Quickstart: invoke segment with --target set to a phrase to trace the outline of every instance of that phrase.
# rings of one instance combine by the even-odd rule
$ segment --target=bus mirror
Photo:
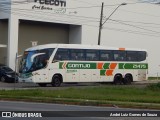
[[[22,55],[17,55],[16,59],[17,58],[18,59],[22,57]]]

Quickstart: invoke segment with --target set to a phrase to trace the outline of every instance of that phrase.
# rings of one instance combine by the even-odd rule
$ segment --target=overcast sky
[[[160,0],[138,0],[141,1],[148,2],[159,3],[160,1]]]

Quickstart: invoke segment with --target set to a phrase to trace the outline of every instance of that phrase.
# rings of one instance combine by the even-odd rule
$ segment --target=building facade
[[[85,16],[83,10],[85,9],[81,9],[77,10],[73,8],[75,8],[81,5],[80,4],[71,0],[15,0],[9,0],[5,2],[4,1],[0,3],[2,8],[1,7],[0,16],[0,43],[2,44],[6,44],[8,48],[0,48],[0,53],[1,55],[0,62],[8,65],[12,68],[14,69],[15,63],[15,59],[16,53],[21,54],[23,54],[23,51],[27,48],[31,47],[32,46],[32,42],[37,42],[37,44],[62,43],[71,44],[81,44],[85,43],[85,40],[88,39],[88,32],[96,31],[96,33],[98,29],[89,29],[89,27],[83,26],[81,22],[85,21],[90,19],[90,17],[83,18],[79,17],[82,15]],[[92,17],[97,16],[95,12]],[[94,36],[97,37],[97,35]]]

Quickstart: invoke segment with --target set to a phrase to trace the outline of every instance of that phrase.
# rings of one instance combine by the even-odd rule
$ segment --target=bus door
[[[79,82],[79,69],[76,68],[75,63],[66,61],[59,61],[61,62],[57,62],[52,65],[54,69],[54,71],[52,71],[52,68],[50,74],[52,75],[50,75],[52,78],[53,74],[52,76],[53,73],[56,74],[58,73],[62,75],[63,77],[63,82]]]
[[[33,67],[36,71],[34,73],[35,78],[36,82],[47,82],[48,80],[48,69],[46,68],[48,63],[48,60],[46,58],[45,53],[38,53],[34,55],[33,60],[34,61],[32,67],[33,65]]]
[[[41,83],[46,82],[48,82],[48,69],[40,69],[42,70],[38,70],[34,72],[35,83],[36,82],[43,82]]]

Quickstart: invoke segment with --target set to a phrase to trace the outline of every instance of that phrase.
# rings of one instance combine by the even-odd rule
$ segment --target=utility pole
[[[99,30],[98,43],[98,45],[100,45],[100,41],[101,37],[102,26],[103,24],[102,23],[103,15],[103,11],[104,3],[102,1],[101,12],[100,19]]]
[[[98,45],[100,45],[101,37],[101,33],[103,25],[104,25],[115,12],[120,6],[127,5],[127,3],[123,3],[117,6],[114,10],[104,22],[102,24],[103,15],[103,11],[104,3],[102,3],[101,12],[100,22],[99,29],[98,43]]]

